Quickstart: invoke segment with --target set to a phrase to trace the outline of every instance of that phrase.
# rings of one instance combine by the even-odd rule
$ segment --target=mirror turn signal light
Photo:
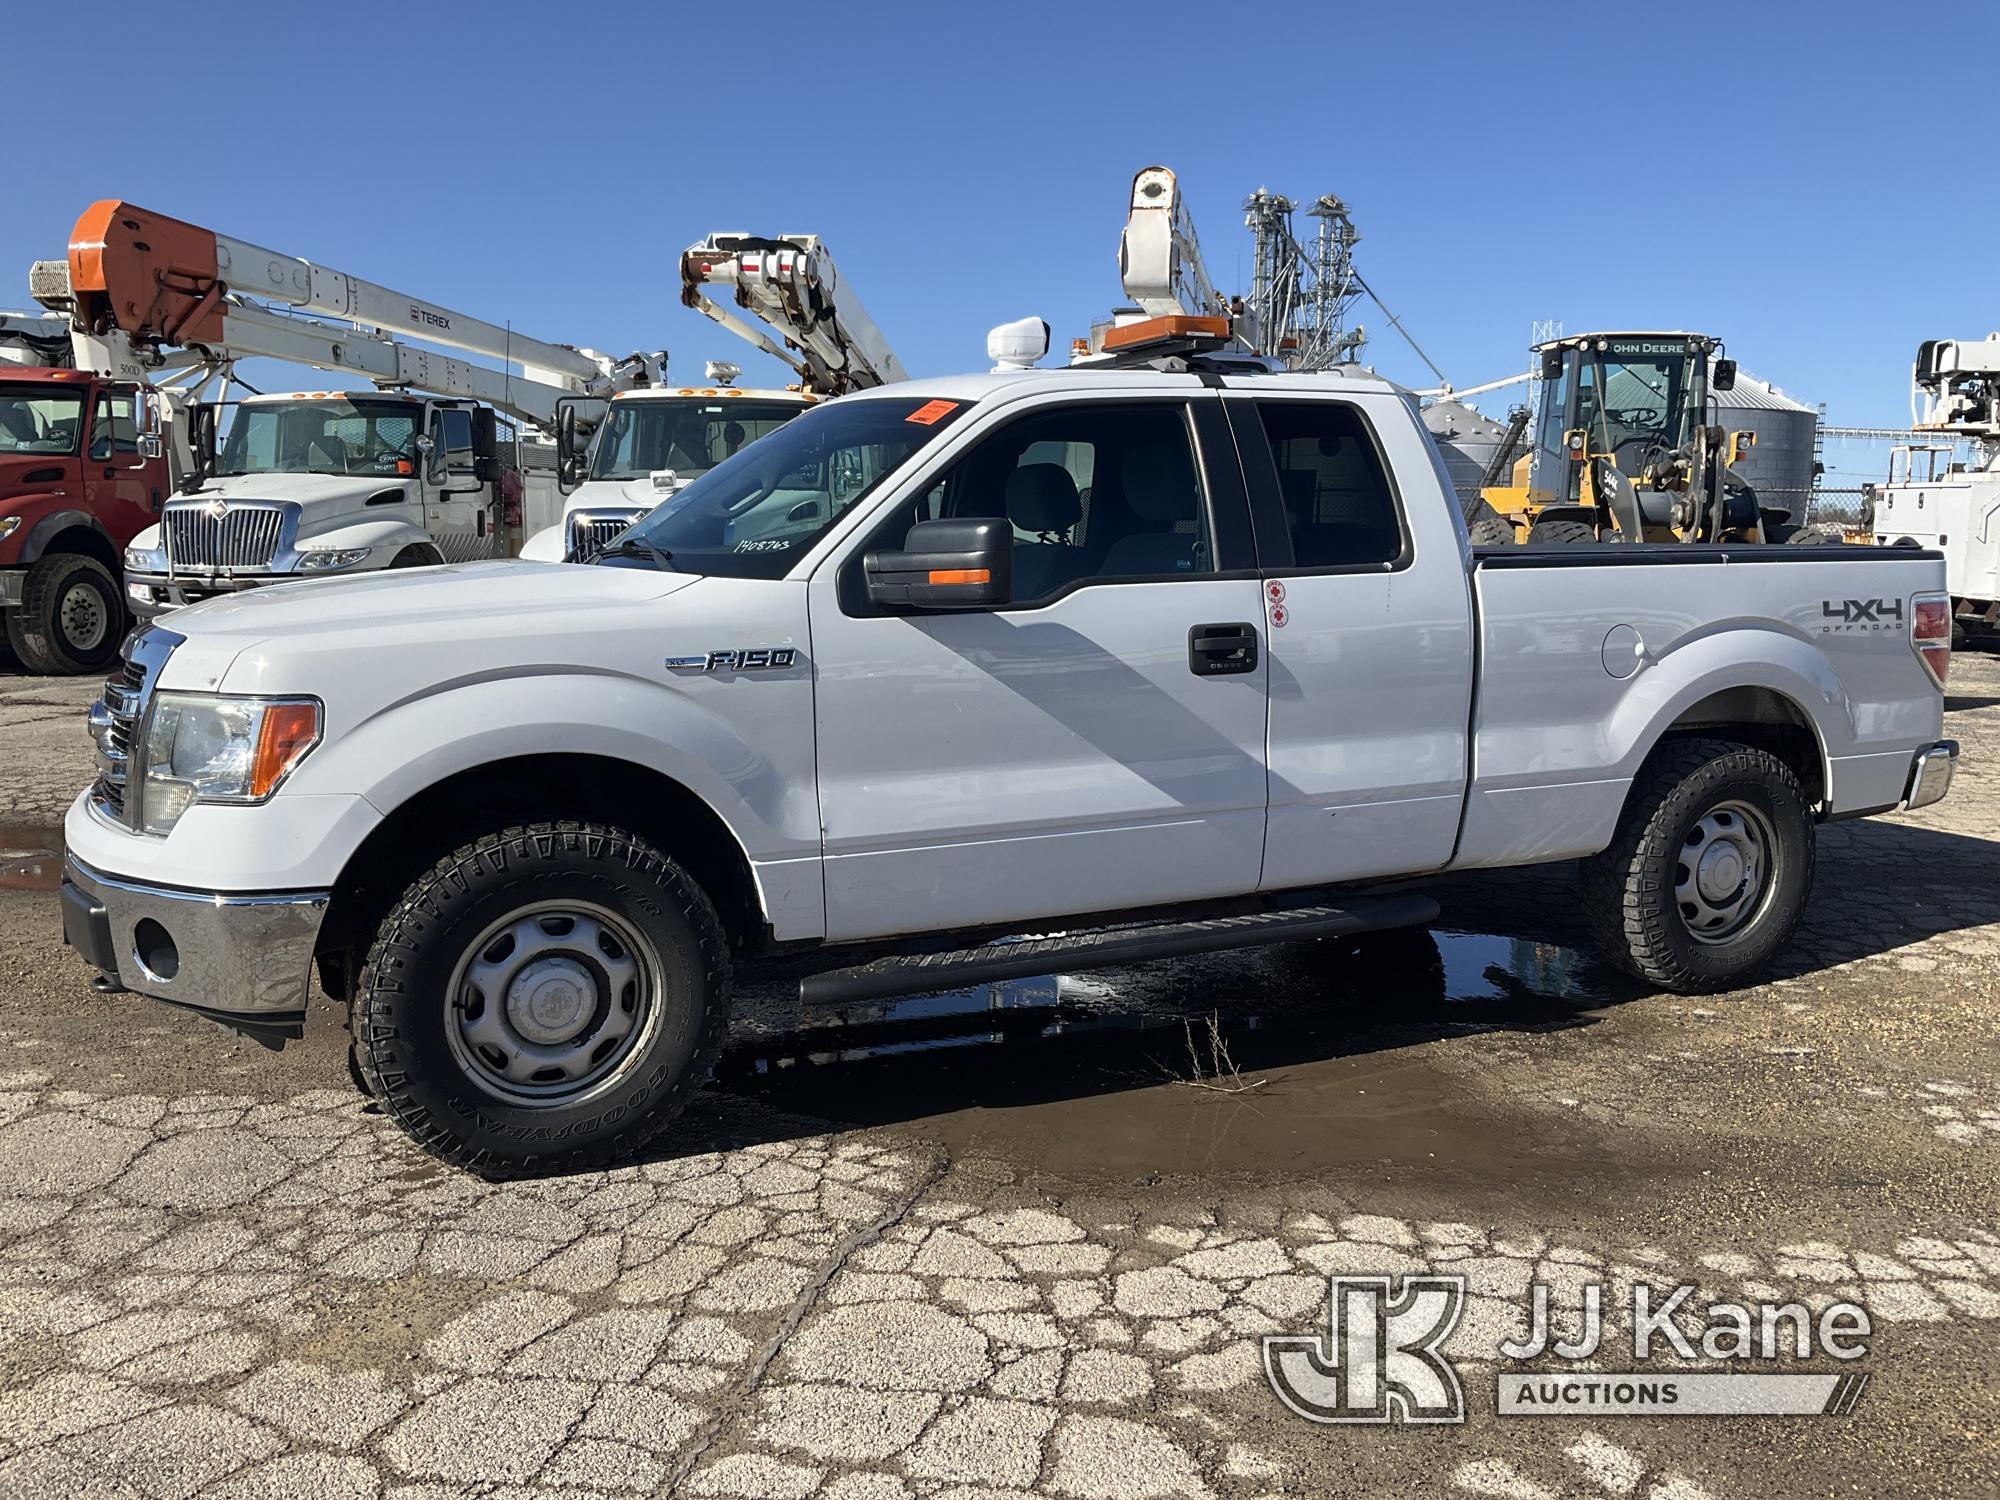
[[[928,580],[929,585],[984,585],[992,582],[990,569],[942,569],[929,571]]]

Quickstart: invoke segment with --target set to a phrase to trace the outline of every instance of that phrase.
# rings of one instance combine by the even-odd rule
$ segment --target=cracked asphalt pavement
[[[1601,970],[1584,945],[1567,867],[1448,882],[1437,932],[1013,983],[920,1001],[807,1013],[781,973],[751,977],[717,1079],[648,1161],[608,1172],[495,1185],[442,1168],[414,1150],[348,1081],[341,1009],[320,1000],[303,1041],[277,1054],[150,1001],[96,994],[60,939],[52,881],[60,811],[89,772],[80,716],[94,685],[0,676],[0,1434],[0,1497],[896,1497],[1392,1495],[1512,1497],[1975,1496],[2000,1490],[2000,657],[1958,656],[1946,727],[1965,747],[1954,795],[1931,810],[1826,828],[1811,915],[1773,983],[1697,1000],[1646,992]],[[1737,1301],[1860,1302],[1871,1314],[1864,1399],[1844,1418],[1495,1417],[1497,1343],[1524,1330],[1531,1281],[1571,1315],[1587,1282],[1616,1310],[1636,1282]],[[1329,1274],[1462,1273],[1467,1310],[1446,1346],[1468,1393],[1463,1426],[1327,1426],[1288,1412],[1263,1377],[1260,1337],[1325,1328]],[[1614,1310],[1597,1368],[1631,1368],[1628,1330]]]

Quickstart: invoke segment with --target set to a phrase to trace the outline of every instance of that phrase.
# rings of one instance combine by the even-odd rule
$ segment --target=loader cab
[[[1673,332],[1582,335],[1536,346],[1543,387],[1538,411],[1529,490],[1545,503],[1580,502],[1585,469],[1580,454],[1608,457],[1627,478],[1639,479],[1650,457],[1684,448],[1704,421],[1711,384],[1726,390],[1733,381],[1733,363],[1711,360],[1720,342],[1704,335]]]

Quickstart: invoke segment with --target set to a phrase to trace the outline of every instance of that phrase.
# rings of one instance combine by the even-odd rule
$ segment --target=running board
[[[1051,937],[994,943],[966,949],[884,958],[866,964],[805,975],[800,981],[801,1003],[822,1005],[941,992],[984,982],[1114,966],[1147,960],[1424,925],[1436,921],[1441,911],[1435,899],[1417,894],[1396,894],[1251,914],[1090,930]]]

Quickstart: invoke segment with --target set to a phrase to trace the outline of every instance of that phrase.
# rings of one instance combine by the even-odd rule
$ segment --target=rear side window
[[[1394,562],[1404,554],[1404,536],[1395,499],[1374,438],[1357,408],[1333,402],[1259,401],[1257,409],[1271,448],[1297,568],[1379,565]]]

